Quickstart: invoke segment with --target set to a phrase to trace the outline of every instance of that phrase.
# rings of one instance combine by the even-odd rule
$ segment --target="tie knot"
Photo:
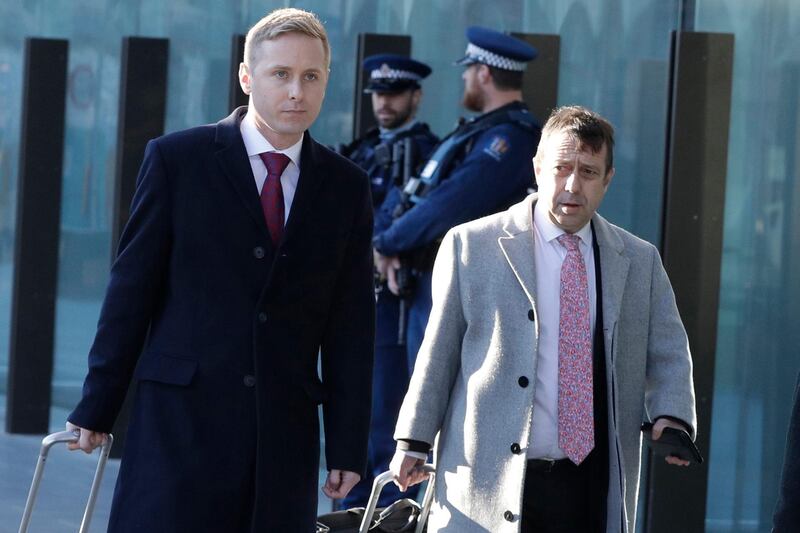
[[[274,152],[266,152],[258,154],[267,168],[268,174],[280,176],[283,172],[290,161],[289,157],[282,153]]]
[[[579,246],[580,238],[575,234],[567,233],[560,235],[557,239],[560,244],[566,248],[568,252],[572,252],[579,251]]]

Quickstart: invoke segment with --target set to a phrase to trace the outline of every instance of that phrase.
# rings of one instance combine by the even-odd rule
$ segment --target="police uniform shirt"
[[[381,142],[391,142],[393,138],[399,134],[411,129],[415,127],[418,122],[418,119],[413,119],[405,124],[393,129],[379,128],[379,135]]]

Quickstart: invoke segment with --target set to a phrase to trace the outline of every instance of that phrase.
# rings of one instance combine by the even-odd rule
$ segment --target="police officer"
[[[372,128],[340,152],[367,171],[372,184],[373,205],[376,210],[381,206],[391,186],[391,164],[392,150],[395,143],[409,137],[414,141],[418,157],[426,158],[438,140],[426,124],[415,119],[422,97],[421,81],[431,73],[430,67],[423,63],[400,55],[383,54],[366,57],[362,66],[369,74],[369,81],[364,91],[371,95],[373,111],[378,127]]]
[[[500,211],[523,199],[534,184],[532,160],[540,135],[540,128],[522,101],[522,79],[526,64],[536,56],[536,50],[523,41],[487,28],[471,27],[465,31],[468,42],[465,56],[455,64],[466,66],[462,76],[464,83],[463,106],[479,115],[463,123],[439,144],[417,178],[412,180],[403,191],[392,191],[381,209],[383,214],[397,210],[397,204],[408,208],[386,228],[375,232],[373,243],[376,253],[376,267],[387,274],[390,290],[397,291],[396,268],[401,260],[413,262],[418,283],[409,310],[407,353],[411,371],[424,333],[431,307],[431,270],[440,239],[453,226]]]
[[[425,64],[403,56],[383,54],[367,57],[363,65],[369,76],[369,83],[364,91],[371,94],[374,115],[378,125],[341,152],[366,170],[371,180],[373,204],[377,210],[395,181],[400,186],[403,175],[415,171],[419,161],[425,161],[438,140],[427,125],[417,120],[416,115],[422,96],[420,81],[430,74],[431,69]],[[408,313],[401,299],[386,288],[384,280],[380,279],[376,307],[376,343],[373,382],[373,398],[369,448],[369,462],[367,475],[349,494],[343,503],[345,507],[365,506],[375,475],[387,470],[395,448],[392,434],[399,408],[406,391],[409,377],[407,369],[404,326]],[[399,498],[401,494],[393,484],[383,491],[379,505],[385,506]],[[392,213],[386,213],[383,218],[376,216],[376,232],[386,229],[392,222]],[[410,151],[408,159],[404,151],[407,147]],[[403,169],[405,162],[413,168]]]

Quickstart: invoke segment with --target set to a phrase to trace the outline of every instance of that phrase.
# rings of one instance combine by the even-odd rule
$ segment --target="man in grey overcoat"
[[[639,479],[642,421],[654,420],[654,439],[668,426],[683,429],[695,438],[696,421],[691,359],[687,337],[677,309],[674,295],[656,247],[605,220],[596,212],[613,178],[613,128],[605,119],[583,107],[566,107],[555,110],[545,126],[534,162],[539,191],[506,211],[455,227],[444,237],[433,271],[433,311],[394,435],[399,448],[390,466],[401,489],[421,481],[425,475],[417,468],[435,442],[437,481],[429,531],[469,532],[588,531],[628,532],[634,529]],[[689,462],[669,456],[668,463],[685,466]]]

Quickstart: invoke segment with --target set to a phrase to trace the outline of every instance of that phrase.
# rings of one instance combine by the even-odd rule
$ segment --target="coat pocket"
[[[167,384],[185,386],[191,383],[197,369],[197,361],[191,359],[175,357],[156,353],[150,353],[143,356],[140,360],[135,371],[134,378],[140,381],[152,381]]]

